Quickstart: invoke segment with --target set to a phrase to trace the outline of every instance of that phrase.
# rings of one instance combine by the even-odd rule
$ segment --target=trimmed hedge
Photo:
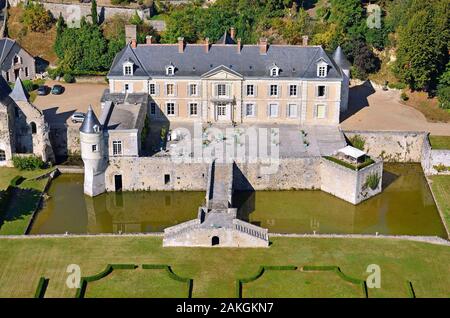
[[[263,275],[265,271],[274,270],[297,270],[298,267],[289,265],[285,266],[266,266],[262,265],[264,266],[260,266],[256,274],[250,277],[238,279],[236,281],[235,290],[237,299],[238,298],[242,298],[242,285],[245,283],[249,283],[258,279]]]
[[[187,298],[192,298],[193,283],[193,279],[189,278],[185,278],[178,275],[174,273],[171,267],[171,266],[163,264],[143,264],[142,267],[144,269],[148,269],[165,270],[171,279],[187,284],[188,292]]]
[[[24,180],[26,179],[19,175],[17,176],[16,176],[10,181],[10,185],[14,187],[18,186],[23,180]]]
[[[364,297],[368,299],[368,292],[366,282],[365,280],[358,279],[347,275],[341,271],[341,269],[337,266],[303,266],[302,269],[304,271],[332,271],[336,273],[339,277],[345,281],[349,282],[353,284],[360,285],[363,291]]]
[[[48,285],[49,279],[48,279],[44,277],[40,277],[37,288],[35,294],[34,298],[44,298],[45,293]]]
[[[134,264],[107,264],[106,268],[102,271],[98,273],[91,276],[83,277],[81,277],[80,283],[80,287],[78,288],[76,293],[75,298],[84,298],[85,293],[86,291],[87,285],[89,282],[93,282],[101,279],[107,276],[113,272],[115,270],[122,269],[120,270],[136,269],[138,266]]]

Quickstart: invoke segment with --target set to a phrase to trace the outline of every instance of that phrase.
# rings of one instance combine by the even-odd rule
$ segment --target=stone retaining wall
[[[450,150],[432,150],[428,137],[426,137],[423,145],[422,156],[421,164],[425,174],[428,175],[450,175]],[[440,166],[444,169],[439,169]]]
[[[381,159],[388,162],[422,162],[422,152],[425,139],[426,141],[427,132],[391,131],[359,131],[353,130],[351,131],[344,131],[345,136],[349,139],[354,136],[357,135],[361,136],[365,142],[364,150],[372,157]]]
[[[49,135],[54,154],[58,157],[64,157],[70,155],[80,155],[81,152],[79,127],[65,124],[50,124],[50,131]]]

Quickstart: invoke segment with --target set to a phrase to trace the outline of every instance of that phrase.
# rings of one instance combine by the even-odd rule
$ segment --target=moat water
[[[335,233],[371,234],[412,235],[433,235],[445,237],[445,231],[432,196],[420,166],[416,164],[385,164],[382,193],[356,206],[320,191],[274,191],[236,192],[234,200],[240,218],[268,229],[273,233]],[[90,233],[161,232],[165,228],[195,218],[199,207],[204,201],[205,192],[137,192],[107,193],[93,198],[83,195],[83,175],[63,174],[54,180],[49,190],[49,198],[36,218],[31,234]]]

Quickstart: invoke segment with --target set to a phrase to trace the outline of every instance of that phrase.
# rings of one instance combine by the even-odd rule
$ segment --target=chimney
[[[146,44],[152,44],[152,37],[153,36],[150,35],[146,36]]]
[[[230,36],[234,41],[236,33],[236,32],[234,27],[231,27],[230,30]]]
[[[208,53],[209,51],[210,46],[209,39],[210,38],[205,38],[205,52]]]
[[[308,46],[308,42],[309,38],[307,35],[303,35],[305,36],[302,36],[302,45],[304,46]]]
[[[125,25],[125,32],[126,42],[127,44],[132,42],[132,40],[136,40],[137,38],[137,32],[136,25]]]
[[[131,46],[134,50],[137,46],[137,42],[136,39],[132,39],[131,42]]]
[[[240,54],[241,52],[241,38],[238,38],[237,41],[237,53]]]
[[[261,37],[259,42],[260,54],[267,54],[268,45],[267,40],[267,38],[263,37]]]
[[[179,37],[178,40],[178,53],[183,53],[184,51],[184,45],[185,47],[184,39],[183,37]]]

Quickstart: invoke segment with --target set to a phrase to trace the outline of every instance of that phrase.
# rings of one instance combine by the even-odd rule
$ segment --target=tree
[[[444,109],[450,109],[450,62],[449,62],[446,67],[446,71],[440,76],[439,81],[437,92],[438,102],[439,100],[439,106]]]
[[[438,77],[443,71],[448,60],[449,24],[448,16],[449,8],[449,3],[445,0],[438,0],[431,2],[414,0],[408,14],[408,22],[404,25],[399,26],[398,31],[398,42],[397,59],[394,70],[397,76],[411,87],[411,89],[418,90],[432,91],[436,86]]]
[[[53,22],[53,18],[50,12],[46,10],[42,4],[33,2],[30,2],[25,8],[24,12],[21,18],[21,22],[30,30],[32,31],[44,33],[51,28]]]
[[[91,7],[91,14],[92,22],[94,25],[98,25],[99,21],[98,21],[97,4],[96,0],[92,0]]]

